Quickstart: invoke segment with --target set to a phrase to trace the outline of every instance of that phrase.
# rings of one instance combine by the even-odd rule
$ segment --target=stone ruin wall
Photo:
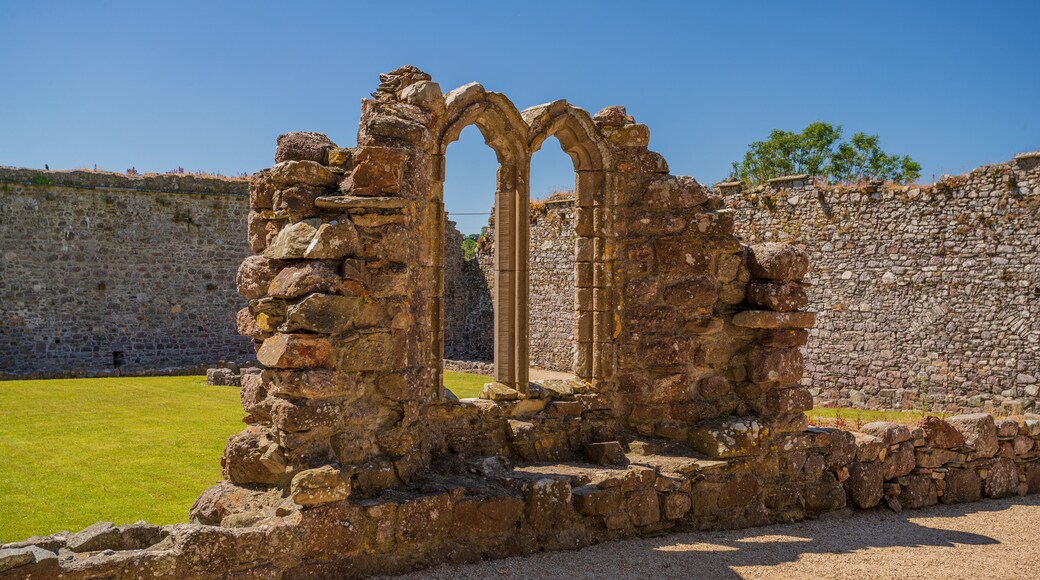
[[[221,361],[246,362],[255,356],[249,342],[237,334],[232,315],[244,304],[234,285],[236,267],[249,251],[242,238],[248,202],[246,181],[166,175],[137,177],[86,171],[41,171],[0,167],[0,378],[31,378],[172,372],[204,372],[205,366]]]
[[[254,253],[243,261],[236,282],[250,304],[236,315],[240,333],[252,337],[264,370],[242,377],[246,429],[229,440],[222,461],[224,479],[196,499],[189,524],[165,526],[97,524],[78,533],[32,538],[0,548],[0,578],[275,578],[350,577],[584,546],[623,537],[790,522],[841,509],[907,508],[1040,492],[1040,416],[998,421],[986,414],[927,420],[917,429],[886,423],[864,425],[862,433],[807,427],[804,411],[813,403],[803,377],[802,351],[814,323],[803,281],[810,264],[806,252],[787,244],[744,245],[734,236],[735,212],[693,178],[670,175],[664,158],[648,149],[649,131],[615,106],[591,115],[561,100],[518,112],[506,98],[472,83],[443,95],[429,76],[411,66],[382,75],[379,90],[363,102],[357,148],[339,148],[321,134],[298,133],[280,137],[274,164],[252,180],[248,236]],[[501,367],[525,362],[496,354],[496,379],[477,399],[453,400],[441,388],[440,304],[444,263],[443,152],[465,125],[476,123],[499,154],[499,199],[514,204],[511,213],[498,206],[496,224],[523,225],[526,166],[541,141],[554,134],[576,163],[576,379],[530,385]],[[518,315],[497,324],[500,344],[525,329]],[[523,266],[498,269],[496,280],[522,281]],[[517,240],[502,235],[497,254]],[[502,283],[497,300],[511,299]]]
[[[575,203],[573,199],[554,199],[550,201],[533,202],[530,214],[530,333],[529,338],[531,367],[571,373],[574,365],[575,229]],[[445,233],[445,359],[491,361],[493,352],[493,310],[491,289],[494,283],[493,222],[487,228],[473,260],[467,262],[463,260],[460,235],[450,221]]]
[[[819,404],[883,409],[906,408],[946,411],[994,409],[1002,413],[1036,409],[1040,387],[1040,154],[1021,154],[1010,162],[982,167],[964,175],[944,178],[932,186],[821,187],[802,177],[778,179],[748,192],[724,183],[720,190],[739,216],[737,232],[749,243],[776,240],[797,244],[808,251],[813,265],[808,277],[811,308],[819,314],[806,349],[806,383]]]
[[[1036,409],[1040,383],[1040,192],[1037,155],[1024,154],[1008,163],[984,167],[965,175],[948,178],[939,186],[865,188],[819,186],[803,178],[780,179],[750,192],[726,183],[716,187],[739,215],[737,233],[747,242],[788,241],[806,248],[812,259],[808,290],[811,308],[819,313],[818,323],[805,350],[807,384],[818,404],[862,408],[948,411]],[[562,300],[534,300],[535,295],[565,296],[565,291],[543,288],[542,281],[553,277],[532,275],[532,352],[552,352],[556,361],[569,342],[558,339],[570,330],[569,310]],[[556,219],[538,221],[532,211],[532,245],[537,237],[552,256],[550,264],[563,270],[573,267],[573,257],[566,252],[574,226],[572,214],[557,210]],[[480,255],[487,271],[491,258],[486,250]]]

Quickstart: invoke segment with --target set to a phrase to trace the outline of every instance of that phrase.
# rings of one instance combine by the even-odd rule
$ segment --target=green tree
[[[921,166],[908,156],[889,155],[880,149],[879,136],[856,132],[848,141],[842,141],[842,127],[818,121],[809,124],[799,133],[774,129],[766,140],[750,144],[743,160],[732,164],[731,179],[760,183],[779,176],[805,173],[835,182],[851,182],[872,179],[910,183],[920,177]]]
[[[470,234],[465,236],[462,241],[462,246],[465,260],[472,260],[475,256],[478,234]]]

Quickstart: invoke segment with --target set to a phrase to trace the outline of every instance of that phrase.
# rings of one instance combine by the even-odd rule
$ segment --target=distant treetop
[[[742,161],[733,163],[730,178],[754,184],[785,175],[806,174],[827,179],[833,183],[851,183],[869,180],[878,180],[908,183],[916,181],[920,176],[921,166],[908,156],[890,155],[879,149],[879,136],[856,132],[848,141],[842,140],[842,127],[822,122],[812,122],[800,134],[774,129],[766,140],[751,143]]]

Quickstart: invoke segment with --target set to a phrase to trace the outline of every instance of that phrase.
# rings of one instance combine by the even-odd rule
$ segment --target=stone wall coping
[[[795,174],[797,175],[782,176],[768,180],[766,183],[771,184],[779,184],[788,182],[801,181],[808,180],[810,176],[807,174]]]
[[[743,187],[743,181],[727,181],[725,182],[720,182],[715,184],[716,187],[724,188],[737,187]]]
[[[148,174],[133,176],[118,173],[86,170],[45,170],[0,166],[0,183],[68,187],[82,189],[93,189],[139,191],[167,193],[222,195],[248,197],[249,179],[235,178],[205,177],[187,174]]]
[[[1015,160],[1019,160],[1040,159],[1040,151],[1034,151],[1032,152],[1026,152],[1020,153],[1015,155],[1013,159]]]

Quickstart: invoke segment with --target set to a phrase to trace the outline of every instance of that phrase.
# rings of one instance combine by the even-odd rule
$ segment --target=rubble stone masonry
[[[0,171],[0,378],[75,376],[193,370],[198,373],[219,360],[243,362],[254,358],[250,342],[237,334],[233,315],[245,302],[236,292],[234,278],[238,265],[249,252],[243,234],[248,209],[247,181],[168,175],[134,177],[91,171],[40,171],[2,167]]]
[[[1037,409],[1040,390],[1040,153],[1026,153],[1004,163],[982,167],[964,175],[943,178],[931,186],[868,185],[857,187],[820,186],[803,176],[778,179],[746,192],[737,183],[717,186],[729,206],[738,211],[737,232],[746,242],[783,241],[805,248],[813,265],[807,277],[810,306],[819,316],[805,350],[806,375],[803,380],[820,404],[873,408],[922,408],[938,411]]]
[[[985,167],[926,186],[865,185],[857,187],[820,186],[803,176],[781,178],[749,192],[736,183],[716,185],[728,205],[738,211],[737,232],[746,242],[789,241],[807,249],[813,265],[808,274],[810,308],[818,312],[818,323],[805,350],[807,384],[819,405],[885,409],[907,408],[954,411],[1036,409],[1040,390],[1040,154],[1024,154],[1009,162]],[[565,203],[531,210],[531,363],[555,370],[569,371],[570,330],[573,311],[560,273],[573,268],[573,213],[567,213]],[[462,307],[484,308],[486,324],[470,327],[460,344],[475,336],[483,348],[457,346],[456,358],[490,359],[490,291],[484,288],[446,311],[446,322],[474,317]],[[492,257],[487,245],[478,255],[477,263],[490,281]]]

